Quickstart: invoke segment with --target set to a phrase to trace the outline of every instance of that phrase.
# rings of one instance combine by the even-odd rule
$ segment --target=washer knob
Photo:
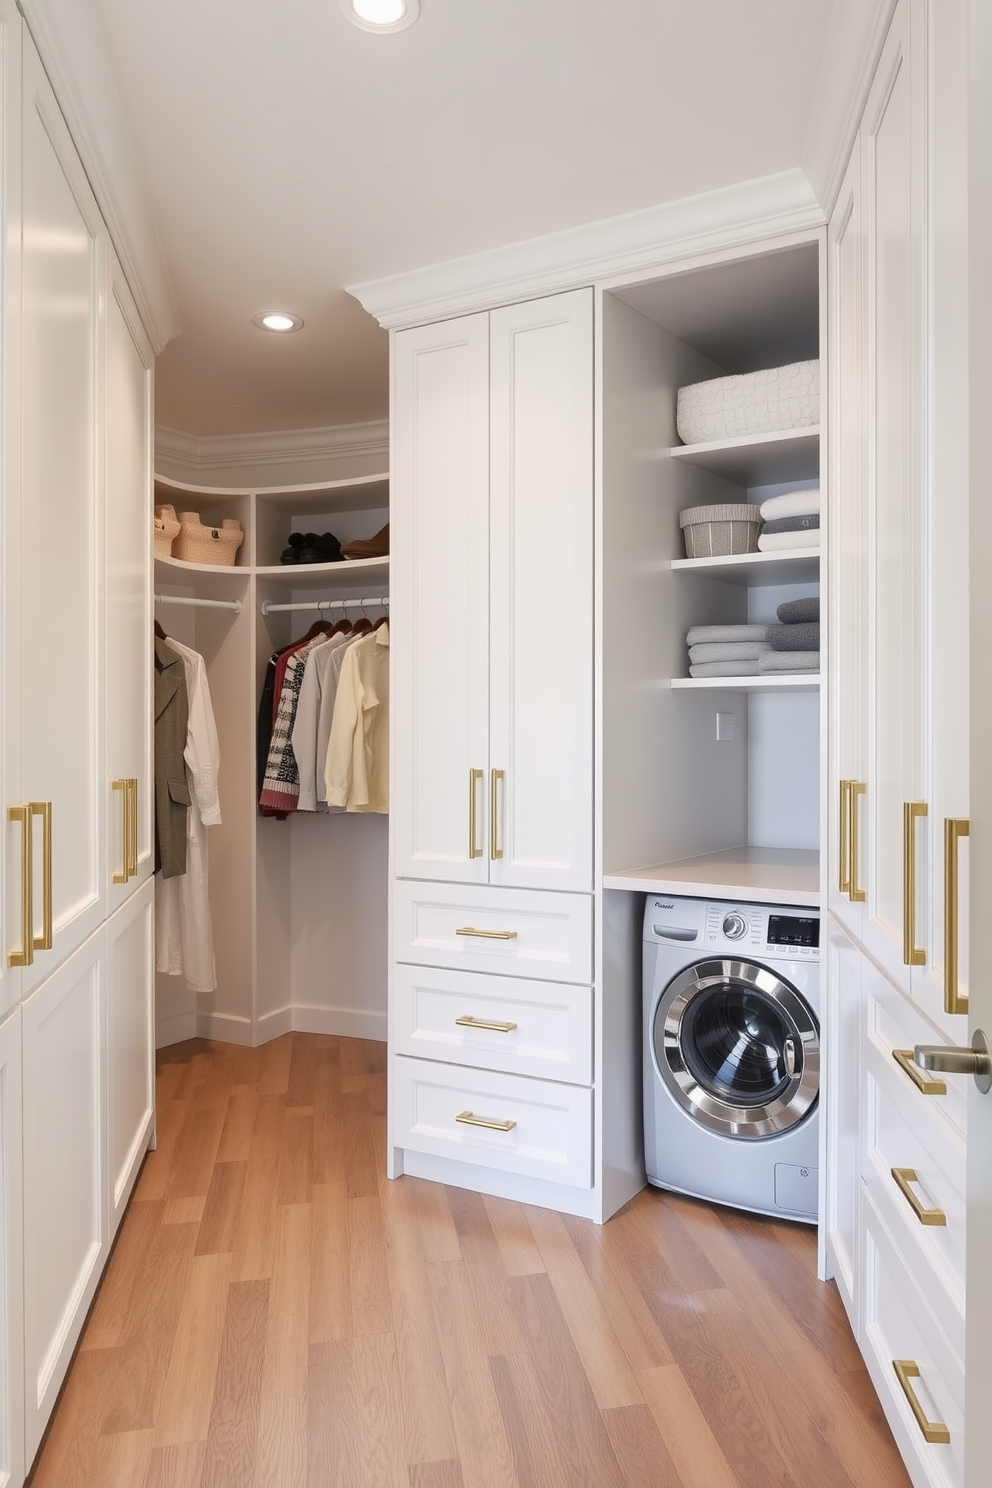
[[[748,925],[744,917],[739,912],[732,912],[725,916],[722,925],[723,934],[730,940],[739,940],[747,933]]]

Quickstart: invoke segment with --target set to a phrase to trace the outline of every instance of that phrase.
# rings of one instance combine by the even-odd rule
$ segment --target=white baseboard
[[[197,1015],[194,1008],[156,1020],[155,1036],[157,1049],[195,1038],[197,1034]]]
[[[196,1036],[230,1044],[252,1047],[254,1043],[251,1020],[228,1015],[199,1011],[196,1018]]]
[[[293,1031],[293,1008],[288,1005],[272,1012],[259,1016],[257,1030],[257,1044],[261,1045],[285,1034]]]
[[[385,1012],[295,1005],[291,1010],[293,1032],[329,1034],[387,1042],[387,1024]]]

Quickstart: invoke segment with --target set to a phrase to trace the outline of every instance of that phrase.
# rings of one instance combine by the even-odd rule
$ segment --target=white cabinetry
[[[17,1007],[0,1022],[0,1486],[13,1488],[21,1482],[24,1470],[23,1312],[22,1115],[21,1074],[21,1011]]]

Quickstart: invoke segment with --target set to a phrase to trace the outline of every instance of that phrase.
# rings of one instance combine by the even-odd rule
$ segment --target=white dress
[[[217,987],[208,884],[207,826],[221,824],[218,790],[219,744],[203,657],[170,638],[169,644],[183,657],[189,703],[187,741],[184,754],[191,804],[188,815],[187,867],[186,874],[168,879],[156,874],[156,970],[172,975],[184,976],[188,985],[197,992],[211,992]]]

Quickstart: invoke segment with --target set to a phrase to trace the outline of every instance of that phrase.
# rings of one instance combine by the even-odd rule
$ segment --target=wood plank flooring
[[[161,1051],[158,1078],[159,1147],[149,1154],[31,1479],[31,1488],[909,1488],[833,1286],[815,1280],[815,1239],[808,1229],[742,1215],[651,1190],[643,1192],[605,1226],[413,1179],[385,1180],[385,1048],[376,1042],[291,1034],[253,1051],[197,1040]]]

